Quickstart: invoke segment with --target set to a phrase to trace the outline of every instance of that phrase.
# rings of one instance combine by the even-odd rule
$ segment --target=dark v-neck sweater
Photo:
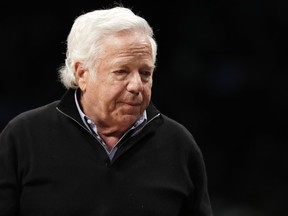
[[[151,104],[147,108],[148,123],[137,135],[127,138],[121,146],[112,161],[93,135],[84,125],[75,105],[73,91],[68,90],[61,100],[21,114],[9,122],[0,135],[0,216],[121,216],[211,216],[212,212],[207,189],[207,180],[205,167],[201,151],[189,131],[182,125],[162,114]]]

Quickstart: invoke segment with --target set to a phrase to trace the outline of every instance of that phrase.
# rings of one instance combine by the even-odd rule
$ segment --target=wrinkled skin
[[[95,70],[96,75],[92,76],[80,63],[75,63],[76,77],[78,85],[81,90],[81,95],[80,102],[84,113],[94,120],[97,126],[98,132],[102,138],[111,147],[116,144],[118,140],[123,134],[142,114],[147,107],[151,98],[152,82],[152,78],[154,67],[154,62],[152,56],[152,52],[150,43],[146,35],[138,32],[122,32],[104,38],[102,42],[104,52],[101,55],[101,59]]]

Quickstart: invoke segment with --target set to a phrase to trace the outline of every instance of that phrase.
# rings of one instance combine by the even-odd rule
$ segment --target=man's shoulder
[[[36,107],[22,112],[17,115],[12,119],[10,120],[9,124],[14,124],[20,122],[26,121],[31,119],[31,120],[35,119],[36,120],[40,120],[41,118],[46,116],[47,114],[48,113],[53,110],[56,110],[56,107],[59,102],[60,101],[53,101],[53,102]]]

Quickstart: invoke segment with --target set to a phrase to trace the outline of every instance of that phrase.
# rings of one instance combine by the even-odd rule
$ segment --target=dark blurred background
[[[185,125],[192,133],[203,152],[207,169],[210,194],[215,216],[263,216],[288,215],[287,205],[288,179],[288,145],[287,133],[288,129],[287,101],[288,89],[287,33],[288,21],[288,1],[269,1],[250,0],[234,1],[175,1],[164,3],[153,1],[123,1],[124,6],[130,7],[137,13],[147,19],[153,28],[159,45],[158,60],[153,89],[153,101],[162,112]],[[32,4],[0,3],[1,48],[0,105],[0,131],[4,128],[8,121],[21,112],[44,104],[60,98],[65,90],[57,80],[57,69],[65,61],[65,41],[74,19],[83,12],[115,5],[113,1],[82,1],[76,3],[66,2],[56,3],[44,1]]]

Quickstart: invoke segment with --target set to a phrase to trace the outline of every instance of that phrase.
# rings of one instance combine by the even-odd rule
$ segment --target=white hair
[[[119,6],[113,8],[96,10],[83,14],[76,18],[67,38],[67,47],[65,63],[59,70],[59,75],[61,83],[68,89],[71,88],[79,88],[75,79],[75,73],[74,66],[76,62],[80,62],[91,71],[90,69],[96,64],[96,61],[100,54],[101,48],[101,39],[108,35],[113,34],[125,30],[131,30],[131,29],[143,32],[147,35],[151,43],[152,51],[152,56],[154,63],[156,62],[157,46],[152,28],[145,19],[137,15],[127,8]]]

